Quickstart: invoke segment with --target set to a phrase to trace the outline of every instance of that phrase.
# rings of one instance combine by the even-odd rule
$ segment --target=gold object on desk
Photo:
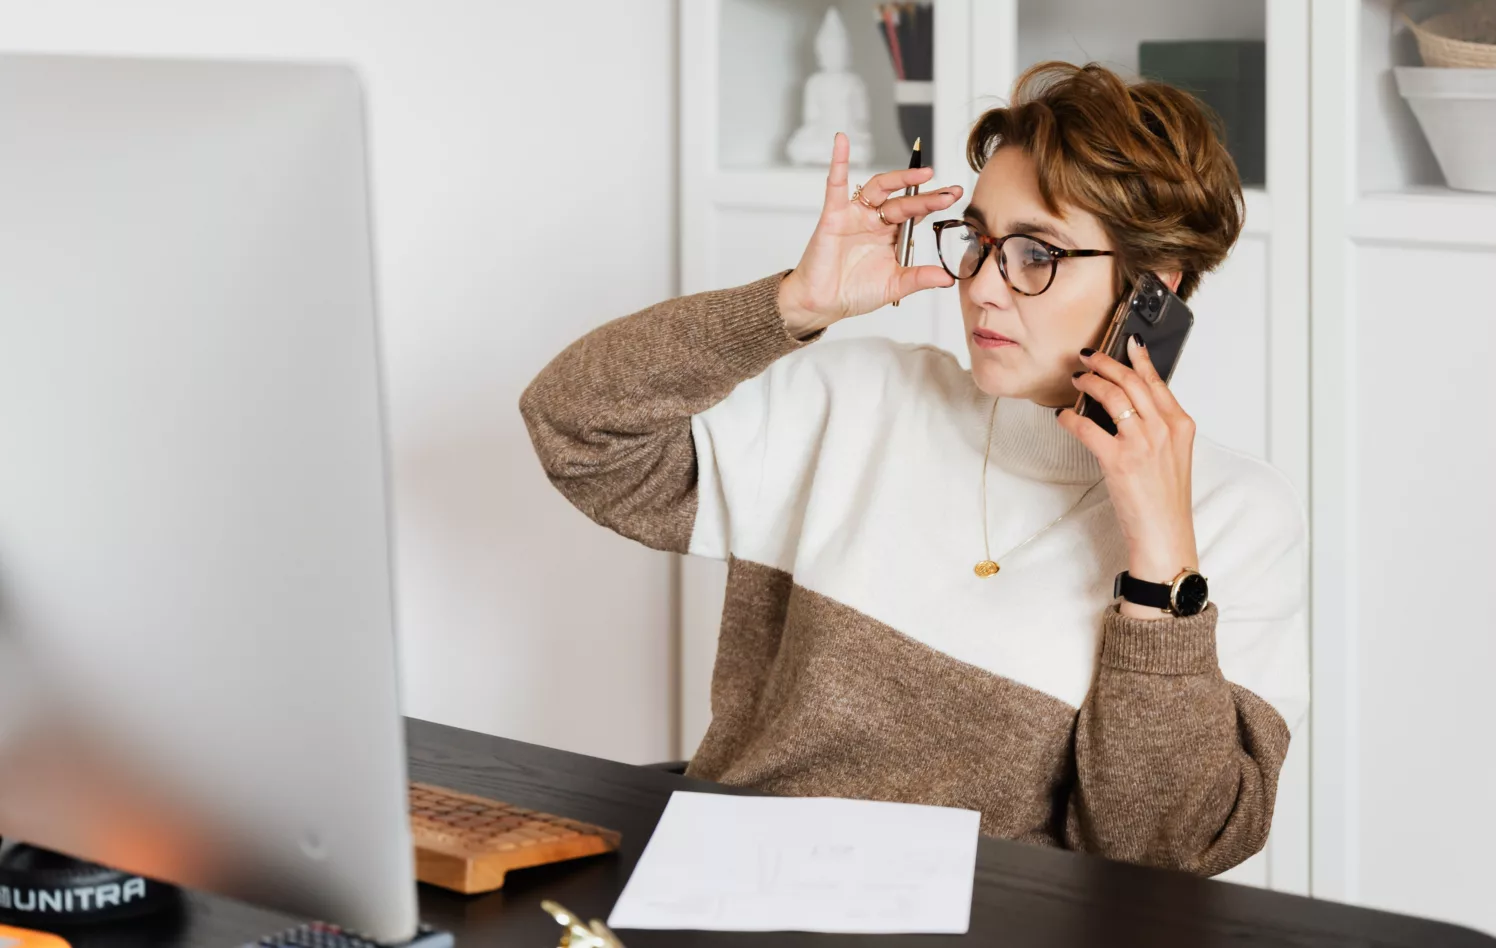
[[[542,900],[541,907],[548,913],[565,929],[562,933],[558,948],[624,948],[623,944],[601,920],[593,919],[589,926],[584,924],[577,915],[554,901]]]

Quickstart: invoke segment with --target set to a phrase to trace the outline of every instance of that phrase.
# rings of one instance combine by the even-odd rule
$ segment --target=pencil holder
[[[922,139],[923,162],[925,166],[932,166],[935,159],[932,152],[934,107],[934,82],[929,80],[895,80],[894,85],[894,95],[900,129],[907,147],[912,149],[915,139]]]

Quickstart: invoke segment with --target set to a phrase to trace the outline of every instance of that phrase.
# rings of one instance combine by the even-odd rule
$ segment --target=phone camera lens
[[[1131,301],[1131,312],[1151,326],[1159,321],[1160,304],[1155,297],[1140,294]]]

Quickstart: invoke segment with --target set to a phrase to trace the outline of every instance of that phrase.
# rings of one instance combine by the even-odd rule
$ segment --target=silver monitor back
[[[398,709],[385,446],[370,240],[362,95],[355,73],[342,67],[0,55],[0,833],[94,861],[340,923],[387,941],[410,936],[416,923],[413,859],[407,817],[403,725]]]

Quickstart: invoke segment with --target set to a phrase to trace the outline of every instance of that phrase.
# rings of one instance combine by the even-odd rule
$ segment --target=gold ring
[[[876,207],[877,215],[882,223],[888,226],[892,226],[892,222],[889,222],[884,215],[884,212],[881,206]]]
[[[855,188],[851,200],[862,204],[871,209],[877,209],[877,206],[867,201],[863,194],[864,184],[858,184]]]
[[[1135,410],[1131,408],[1129,408],[1113,419],[1114,424],[1120,425],[1121,422],[1129,418],[1133,417],[1137,414]]]

